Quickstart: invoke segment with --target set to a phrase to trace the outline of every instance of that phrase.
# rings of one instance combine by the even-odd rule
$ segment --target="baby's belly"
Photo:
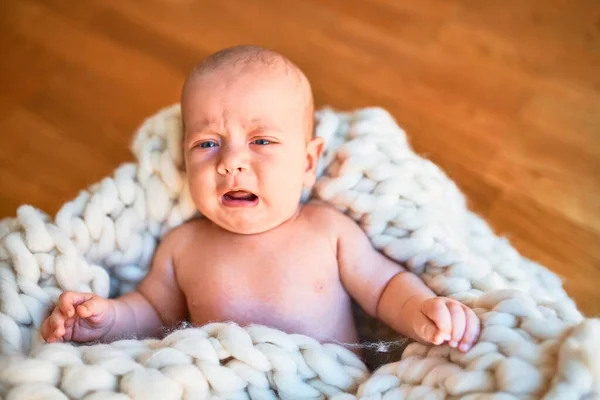
[[[187,296],[191,322],[197,326],[212,322],[232,321],[241,325],[260,324],[276,328],[288,333],[297,333],[310,336],[322,342],[334,342],[354,344],[359,341],[351,309],[351,300],[340,284],[311,284],[306,288],[301,282],[291,287],[282,285],[265,290],[249,285],[237,285],[232,283],[212,285],[212,289],[194,290],[193,294]]]

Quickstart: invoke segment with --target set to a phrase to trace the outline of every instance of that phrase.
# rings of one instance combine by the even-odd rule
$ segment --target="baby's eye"
[[[218,145],[216,142],[212,141],[204,141],[206,142],[202,142],[199,144],[197,145],[201,148],[206,148],[217,147]]]
[[[267,145],[272,143],[269,140],[265,139],[258,139],[253,142],[254,144],[263,145]]]

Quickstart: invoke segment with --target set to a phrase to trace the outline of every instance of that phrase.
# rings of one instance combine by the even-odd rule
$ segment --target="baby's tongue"
[[[253,194],[245,191],[231,191],[226,194],[226,196],[232,199],[237,200],[252,200],[254,196]]]

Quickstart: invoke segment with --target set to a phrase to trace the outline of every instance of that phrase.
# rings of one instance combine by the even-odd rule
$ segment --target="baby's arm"
[[[341,280],[347,290],[368,314],[381,320],[403,335],[419,341],[440,344],[447,341],[452,346],[464,351],[469,350],[476,340],[479,332],[479,320],[471,309],[459,302],[451,299],[437,296],[425,285],[419,277],[407,271],[397,263],[387,258],[374,248],[366,235],[354,221],[342,214],[338,214],[336,221],[338,236],[337,249]]]
[[[187,318],[187,308],[185,298],[176,279],[173,258],[175,248],[178,244],[178,228],[165,236],[158,246],[151,268],[147,275],[140,283],[135,291],[124,295],[115,300],[116,319],[115,325],[104,340],[113,340],[120,336],[133,333],[141,337],[155,336],[160,329],[164,327],[171,328]]]
[[[154,336],[162,326],[173,326],[186,317],[185,299],[176,282],[172,258],[174,243],[173,234],[168,234],[159,245],[150,271],[147,276],[140,284],[137,290],[114,299],[106,299],[91,293],[66,292],[61,295],[57,305],[51,314],[42,324],[41,333],[44,339],[49,342],[62,341],[84,342],[98,340],[109,342],[131,334],[141,337]]]

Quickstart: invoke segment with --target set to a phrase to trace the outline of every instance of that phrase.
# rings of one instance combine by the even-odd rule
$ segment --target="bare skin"
[[[291,333],[306,334],[324,342],[356,343],[358,339],[350,306],[353,297],[368,314],[380,319],[402,334],[421,342],[439,344],[446,342],[464,352],[471,348],[479,335],[479,321],[472,310],[456,301],[436,296],[420,279],[374,249],[363,231],[347,216],[325,205],[300,204],[301,190],[314,184],[316,165],[324,144],[321,139],[312,137],[312,99],[308,81],[296,67],[275,53],[267,52],[247,63],[216,61],[194,72],[187,81],[182,94],[182,110],[185,130],[184,153],[192,198],[204,218],[188,222],[170,232],[160,243],[150,272],[135,291],[115,299],[105,299],[92,294],[67,292],[61,296],[55,309],[42,325],[41,332],[46,341],[110,341],[128,335],[152,336],[165,327],[171,327],[186,319],[197,325],[218,321],[233,321],[242,325],[263,324]]]

